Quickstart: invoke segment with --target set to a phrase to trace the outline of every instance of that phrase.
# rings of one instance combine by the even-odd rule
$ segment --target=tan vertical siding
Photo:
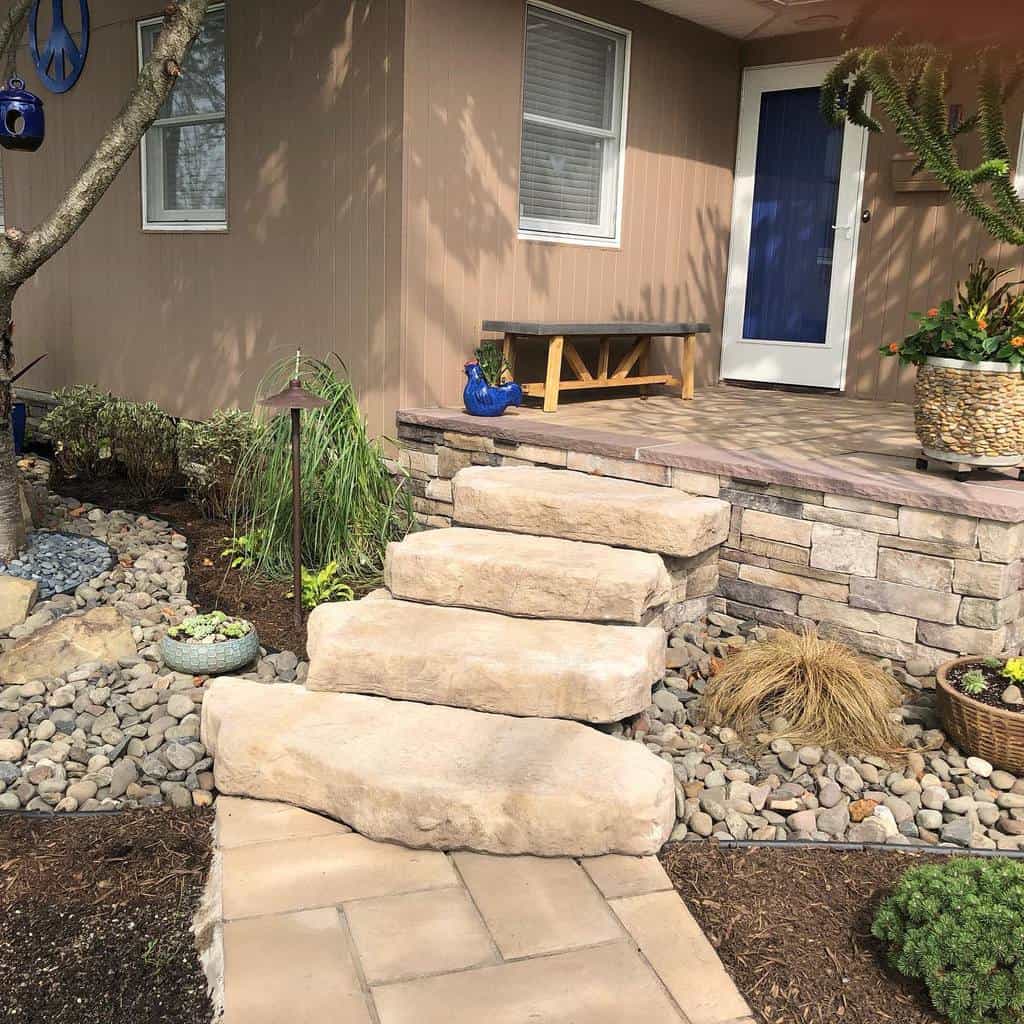
[[[914,327],[908,313],[927,309],[953,294],[955,283],[966,275],[968,263],[982,255],[995,265],[1011,267],[1024,278],[1024,251],[995,243],[977,222],[960,213],[943,193],[897,193],[891,188],[890,157],[906,149],[889,128],[883,134],[870,136],[863,204],[873,214],[869,225],[862,226],[858,254],[846,389],[851,394],[873,399],[911,401],[914,369],[900,368],[895,360],[883,358],[877,351],[881,344],[900,340]],[[823,33],[761,41],[744,46],[742,57],[744,67],[837,55],[843,44],[835,34]],[[974,84],[965,75],[953,81],[948,101],[963,103],[968,110],[975,109]],[[1007,117],[1011,153],[1017,153],[1024,102],[1018,97]],[[976,146],[964,144],[964,161],[970,160]]]
[[[404,333],[403,400],[412,403],[454,402],[461,390],[461,365],[479,339],[479,324],[483,318],[700,318],[713,324],[714,335],[703,343],[699,365],[704,382],[717,379],[738,97],[738,43],[644,6],[616,0],[569,0],[561,6],[633,31],[621,250],[518,240],[518,187],[524,16],[523,0],[408,0],[406,28]]]
[[[400,240],[402,59],[404,16],[402,0],[287,0],[228,0],[228,233],[142,233],[138,156],[134,157],[75,239],[23,289],[16,303],[20,360],[40,351],[51,352],[30,383],[40,387],[90,381],[126,395],[154,399],[176,414],[203,415],[220,405],[250,404],[257,380],[272,360],[299,347],[313,353],[339,352],[349,367],[375,432],[391,429],[398,400],[398,283]],[[160,12],[152,0],[92,0],[93,34],[89,63],[80,82],[65,97],[44,93],[49,136],[39,153],[5,157],[9,224],[31,225],[48,211],[120,106],[136,75],[136,19]],[[25,72],[30,88],[37,87],[32,71]]]

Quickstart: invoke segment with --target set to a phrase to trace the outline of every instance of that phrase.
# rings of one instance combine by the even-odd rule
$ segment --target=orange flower
[[[939,310],[937,307],[933,307],[927,311],[927,317],[935,317],[939,315]]]
[[[979,317],[977,321],[978,328],[984,331],[987,329],[988,324],[987,320],[983,317]]]
[[[900,346],[898,342],[891,342],[888,347],[890,353],[894,354],[898,353]]]
[[[1024,347],[1024,336],[1017,336],[1009,340],[1010,345],[1015,348],[1019,348]]]

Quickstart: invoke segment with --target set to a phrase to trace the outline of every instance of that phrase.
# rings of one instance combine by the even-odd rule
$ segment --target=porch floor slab
[[[722,385],[698,390],[692,402],[665,394],[648,397],[608,398],[564,402],[555,413],[545,414],[538,408],[511,409],[498,418],[473,417],[458,408],[411,409],[398,412],[398,423],[492,438],[507,445],[525,444],[568,450],[757,482],[804,488],[1008,522],[1024,522],[1024,485],[1012,470],[976,470],[968,481],[957,481],[952,470],[914,468],[921,448],[914,435],[911,405],[877,402],[832,394],[800,393]]]
[[[268,802],[221,797],[217,803],[218,840],[223,860],[224,1024],[331,1021],[337,1024],[474,1024],[483,1020],[512,1024],[560,1024],[571,1019],[596,1024],[752,1024],[749,1009],[656,858],[605,857],[586,860],[413,852],[353,835],[331,835],[331,823],[309,812]],[[266,901],[267,871],[304,880],[288,890],[286,899]],[[428,857],[430,875],[406,871],[404,861]],[[359,882],[354,886],[324,884],[339,877]]]

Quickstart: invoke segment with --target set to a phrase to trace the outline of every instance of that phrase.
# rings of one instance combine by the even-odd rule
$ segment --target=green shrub
[[[955,1024],[1020,1024],[1024,1019],[1024,863],[1006,859],[958,858],[943,864],[932,864],[908,869],[879,910],[873,925],[872,933],[886,944],[891,965],[906,976],[924,981],[935,1008]]]
[[[111,454],[111,411],[114,404],[113,396],[90,385],[77,385],[55,391],[56,406],[44,417],[42,428],[52,441],[58,468],[65,477],[94,476],[107,464]]]
[[[333,562],[319,571],[310,571],[304,565],[301,570],[301,599],[303,607],[310,610],[324,603],[354,600],[355,596],[353,589],[338,577],[338,563]]]
[[[303,565],[324,566],[337,562],[339,578],[364,588],[380,581],[387,542],[403,537],[411,521],[411,495],[388,471],[380,442],[370,438],[355,392],[338,357],[330,362],[304,357],[299,373],[308,388],[329,402],[326,407],[302,413],[302,478]],[[250,445],[241,458],[232,499],[235,538],[246,536],[253,542],[252,559],[255,570],[275,580],[289,577],[292,570],[292,521],[290,417],[282,414],[269,420],[258,441]],[[259,396],[277,393],[295,373],[295,359],[279,362],[260,383]]]
[[[200,422],[180,421],[178,431],[178,461],[191,497],[209,517],[222,518],[228,515],[230,495],[241,456],[258,440],[260,426],[250,413],[234,409],[216,411],[209,420]]]
[[[177,428],[174,420],[152,402],[141,403],[119,400],[114,403],[111,413],[111,443],[114,456],[123,469],[130,486],[140,499],[151,500],[166,494],[177,482]]]

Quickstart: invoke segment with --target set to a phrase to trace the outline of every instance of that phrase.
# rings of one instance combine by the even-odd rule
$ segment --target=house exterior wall
[[[914,327],[908,313],[928,309],[954,294],[956,282],[966,275],[969,262],[983,255],[991,264],[1013,269],[1017,278],[1024,277],[1024,249],[1003,245],[992,240],[978,223],[957,210],[944,192],[898,193],[891,188],[891,157],[907,149],[889,128],[869,140],[862,206],[873,214],[870,222],[861,226],[850,332],[846,390],[851,395],[886,401],[913,401],[914,368],[900,368],[896,360],[879,356],[879,345],[900,340]],[[811,33],[747,43],[741,52],[744,67],[838,56],[845,48],[837,34]],[[974,85],[964,74],[953,78],[948,101],[962,103],[968,111],[976,109]],[[1016,154],[1024,111],[1024,97],[1018,95],[1007,111],[1008,137],[1012,154]],[[962,146],[965,162],[977,149],[968,142]]]
[[[402,70],[404,19],[403,0],[288,0],[228,1],[227,63],[228,231],[148,234],[141,229],[140,167],[137,153],[71,243],[22,288],[15,305],[19,362],[45,350],[50,356],[23,383],[39,389],[89,381],[131,398],[152,399],[174,414],[204,416],[218,406],[250,405],[258,380],[273,360],[300,348],[311,354],[338,353],[347,363],[375,433],[392,430],[398,400]],[[92,49],[83,77],[70,93],[58,97],[42,90],[24,52],[18,62],[29,85],[44,97],[49,134],[37,154],[5,153],[8,225],[31,226],[49,211],[121,106],[137,74],[136,21],[161,13],[154,0],[92,0]]]
[[[403,406],[457,403],[464,381],[461,368],[477,343],[482,319],[693,319],[710,321],[713,334],[701,340],[697,363],[700,383],[717,380],[738,107],[739,47],[735,41],[642,5],[618,0],[565,0],[562,7],[632,31],[621,249],[518,239],[518,191],[525,0],[407,0],[405,124],[403,311]],[[659,356],[677,366],[676,354],[666,341]]]

